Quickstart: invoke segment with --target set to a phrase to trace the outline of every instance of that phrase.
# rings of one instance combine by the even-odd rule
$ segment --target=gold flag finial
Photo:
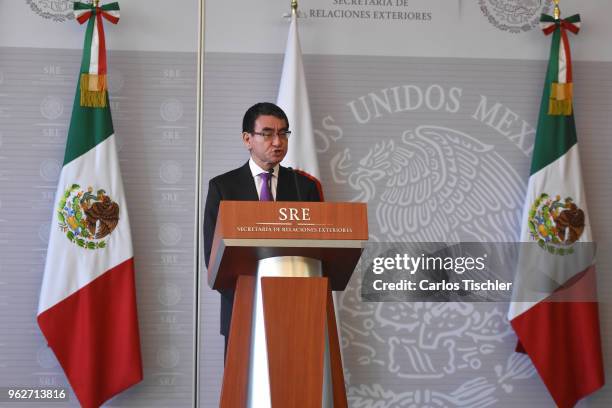
[[[554,5],[555,3],[554,10],[554,18],[558,20],[559,18],[560,20],[560,11],[559,4],[560,0],[554,0]]]
[[[94,7],[98,7],[99,5],[100,0],[93,0],[93,5]]]
[[[291,3],[291,13],[292,15],[296,15],[297,13],[298,5],[298,1],[296,0],[292,0]]]

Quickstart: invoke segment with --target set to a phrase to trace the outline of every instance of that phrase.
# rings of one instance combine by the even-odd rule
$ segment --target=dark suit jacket
[[[255,201],[259,200],[254,180],[248,162],[241,167],[218,176],[210,180],[208,193],[205,206],[204,223],[204,240],[206,265],[208,266],[220,200]],[[304,176],[281,166],[279,171],[276,194],[276,201],[321,201],[319,191],[315,182]],[[227,336],[229,332],[233,302],[234,290],[223,290],[221,294],[221,323],[220,328],[221,334]],[[296,185],[300,192],[299,197]]]

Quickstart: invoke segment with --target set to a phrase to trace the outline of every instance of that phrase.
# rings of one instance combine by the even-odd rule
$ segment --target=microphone
[[[301,197],[300,189],[299,188],[297,178],[297,172],[291,167],[287,167],[287,169],[291,171],[293,175],[294,184],[295,186],[298,198],[298,201],[303,201]]]
[[[267,181],[269,191],[272,195],[272,179],[274,171],[274,168],[270,168],[268,171],[268,172],[270,176]],[[273,198],[274,198],[274,201],[276,201],[276,193]]]

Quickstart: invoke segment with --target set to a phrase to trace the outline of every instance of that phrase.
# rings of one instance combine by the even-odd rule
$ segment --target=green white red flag
[[[116,144],[106,88],[94,90],[102,93],[104,100],[103,107],[90,107],[89,101],[100,102],[100,95],[82,100],[83,77],[96,69],[99,74],[105,76],[106,64],[100,72],[100,44],[105,42],[100,17],[109,10],[118,18],[118,4],[114,3],[101,7],[75,2],[77,19],[87,9],[87,29],[79,85],[75,97],[62,169],[55,198],[49,242],[37,318],[41,330],[63,369],[81,405],[85,407],[98,407],[110,398],[143,379],[136,305],[133,254],[129,220],[117,153]]]
[[[517,351],[527,353],[555,402],[561,408],[572,407],[582,398],[603,386],[604,377],[595,282],[595,254],[582,176],[572,104],[572,72],[568,33],[578,34],[580,19],[577,14],[564,20],[543,15],[541,20],[544,33],[552,36],[552,45],[540,110],[531,168],[522,220],[521,245],[512,303],[509,312],[509,320],[518,337]]]

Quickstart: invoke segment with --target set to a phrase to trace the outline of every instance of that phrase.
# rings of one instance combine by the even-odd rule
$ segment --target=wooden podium
[[[368,240],[367,207],[361,203],[221,201],[208,269],[209,285],[214,289],[236,288],[220,404],[221,407],[348,407],[331,290],[344,290],[360,257],[364,242]]]

